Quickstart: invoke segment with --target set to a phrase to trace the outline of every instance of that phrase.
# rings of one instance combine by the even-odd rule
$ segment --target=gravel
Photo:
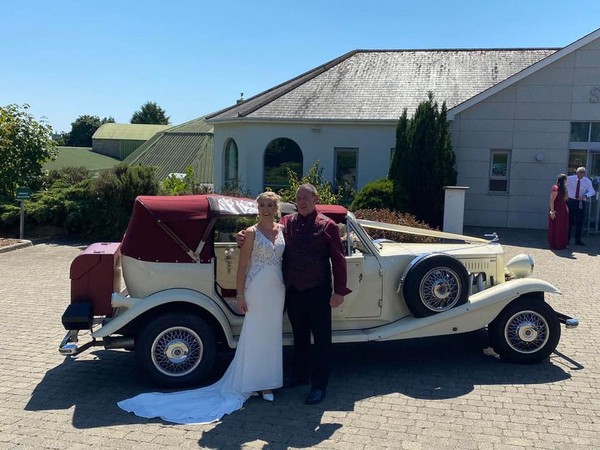
[[[20,243],[21,241],[17,239],[12,239],[0,238],[0,248],[3,247]]]

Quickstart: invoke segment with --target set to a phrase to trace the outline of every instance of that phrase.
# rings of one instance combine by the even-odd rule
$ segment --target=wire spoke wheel
[[[450,268],[442,267],[440,268],[435,268],[426,273],[420,284],[419,290],[421,298],[425,306],[435,312],[441,312],[450,309],[455,306],[459,299],[462,287],[457,273]]]
[[[212,370],[216,354],[216,340],[214,332],[204,319],[192,314],[174,312],[159,315],[142,328],[136,339],[135,352],[141,374],[160,385],[168,387],[181,387],[199,383]]]
[[[403,296],[407,306],[415,317],[425,317],[444,312],[468,302],[469,278],[465,266],[458,260],[450,255],[442,254],[430,254],[423,257],[418,257],[412,264],[405,277],[402,287]]]
[[[523,353],[531,353],[536,351],[543,347],[547,342],[549,337],[549,327],[548,323],[543,316],[533,311],[522,311],[512,316],[507,322],[504,330],[506,342],[515,351]]]
[[[547,358],[556,348],[560,339],[561,331],[559,319],[552,307],[539,298],[523,296],[508,304],[488,326],[488,331],[491,345],[504,361],[529,364],[539,362]]]
[[[199,335],[190,329],[185,327],[172,327],[157,336],[152,345],[151,352],[153,361],[159,371],[166,375],[173,376],[182,376],[191,372],[199,365],[203,355],[203,344]]]

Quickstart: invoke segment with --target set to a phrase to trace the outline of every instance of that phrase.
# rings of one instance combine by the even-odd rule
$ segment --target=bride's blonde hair
[[[278,220],[280,217],[280,196],[271,191],[266,191],[260,194],[259,194],[257,198],[256,199],[257,203],[262,200],[266,200],[273,201],[274,204],[276,208],[275,216]]]

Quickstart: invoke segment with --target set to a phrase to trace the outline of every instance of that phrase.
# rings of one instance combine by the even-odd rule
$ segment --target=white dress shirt
[[[595,191],[593,188],[592,183],[590,179],[584,176],[580,181],[580,186],[579,197],[587,197],[589,198],[595,196]],[[567,177],[566,187],[567,189],[569,199],[576,199],[576,196],[575,196],[577,184],[578,179],[576,173]]]

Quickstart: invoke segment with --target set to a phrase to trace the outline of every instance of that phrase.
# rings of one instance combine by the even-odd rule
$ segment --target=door
[[[598,191],[599,190],[600,172],[600,151],[590,151],[590,157],[591,167],[587,175],[592,181],[593,187],[596,192],[596,196],[591,199],[588,215],[588,233],[597,234],[600,232],[600,227],[599,223],[600,219],[600,195]]]
[[[332,310],[333,320],[363,318],[375,318],[381,316],[383,283],[378,259],[370,253],[367,246],[360,243],[358,235],[350,229],[345,238],[348,243],[346,260],[348,277],[347,286],[353,292],[344,297],[343,305]]]

